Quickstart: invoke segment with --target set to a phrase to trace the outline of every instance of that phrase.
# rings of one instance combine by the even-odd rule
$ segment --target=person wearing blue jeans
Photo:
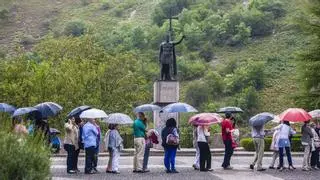
[[[172,136],[176,138],[173,139],[178,139],[179,137],[178,130],[176,126],[176,122],[174,118],[169,118],[166,123],[166,127],[163,129],[161,134],[162,140],[162,145],[164,148],[165,153],[164,160],[164,164],[166,168],[166,172],[169,173],[178,173],[175,168],[175,162],[176,152],[179,145],[178,144],[178,140],[176,143],[172,143],[170,139],[170,141],[168,141],[168,138]]]
[[[164,162],[164,166],[165,164],[166,169],[170,171],[171,169],[171,172],[176,171],[175,166],[175,160],[177,148],[175,147],[168,147],[164,149],[165,153]]]

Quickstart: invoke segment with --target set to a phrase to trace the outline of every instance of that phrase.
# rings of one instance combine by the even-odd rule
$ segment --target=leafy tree
[[[73,36],[75,37],[80,36],[84,34],[86,30],[86,27],[84,23],[80,21],[70,21],[72,22],[68,22],[65,27],[64,30],[63,34],[67,36]]]
[[[299,71],[301,78],[301,82],[302,92],[298,100],[298,104],[310,110],[315,109],[320,107],[320,76],[319,72],[320,66],[320,28],[319,24],[320,20],[320,10],[319,12],[320,0],[305,0],[305,12],[306,16],[298,21],[300,24],[303,31],[311,36],[312,36],[311,44],[309,48],[304,52],[300,52],[300,60],[299,64],[300,68]]]

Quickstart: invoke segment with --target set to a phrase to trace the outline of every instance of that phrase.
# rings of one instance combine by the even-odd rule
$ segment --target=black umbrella
[[[91,107],[86,105],[82,105],[84,106],[80,106],[78,107],[73,109],[67,116],[67,118],[69,118],[73,117],[78,118],[81,113],[86,110],[91,109]]]
[[[62,109],[62,108],[59,104],[52,102],[46,102],[39,104],[34,107],[39,110],[41,112],[42,118],[48,118],[48,117],[57,115]]]
[[[228,113],[226,112],[233,113],[243,113],[243,110],[241,108],[237,107],[224,107],[222,108],[221,108],[216,112],[221,113]]]

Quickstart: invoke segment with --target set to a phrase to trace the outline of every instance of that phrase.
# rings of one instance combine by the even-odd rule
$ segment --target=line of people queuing
[[[287,157],[288,165],[288,169],[292,170],[296,169],[293,164],[291,153],[291,149],[292,143],[291,139],[296,132],[291,126],[289,121],[284,121],[277,126],[273,128],[273,133],[272,140],[270,148],[273,152],[272,159],[269,169],[275,169],[275,162],[279,156],[279,162],[277,168],[281,171],[285,170],[284,163],[284,150]],[[301,128],[301,144],[304,150],[303,162],[302,171],[310,171],[311,169],[318,170],[320,167],[319,156],[320,142],[319,135],[320,129],[316,127],[314,123],[310,123],[310,121],[306,121]],[[256,127],[252,127],[252,136],[255,148],[255,156],[253,162],[249,165],[250,169],[254,170],[255,164],[257,167],[257,171],[265,171],[266,169],[262,167],[262,163],[264,155],[265,143],[264,139],[266,134],[265,135],[264,126],[260,126]]]

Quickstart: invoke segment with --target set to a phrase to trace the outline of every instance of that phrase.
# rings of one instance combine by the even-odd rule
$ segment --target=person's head
[[[86,122],[89,122],[93,124],[95,124],[95,119],[91,118],[86,120],[88,121]]]
[[[108,129],[112,130],[117,129],[118,129],[118,125],[116,124],[109,124],[108,127]]]
[[[166,127],[176,127],[176,120],[173,118],[171,118],[167,120],[166,123]]]
[[[137,118],[141,120],[144,120],[145,118],[145,114],[142,112],[138,112],[137,114]]]
[[[69,122],[71,122],[73,124],[77,123],[76,122],[75,118],[73,117],[72,116],[69,120]]]
[[[288,121],[283,121],[283,124],[290,126],[290,122]]]
[[[232,114],[230,112],[226,112],[225,115],[226,118],[229,119],[231,118]]]
[[[306,122],[305,120],[304,125],[308,125],[310,122],[310,120],[307,121]]]
[[[316,128],[316,124],[312,122],[310,123],[310,127],[315,129]]]
[[[82,122],[81,118],[77,117],[76,119],[75,117],[75,123],[79,126]]]

